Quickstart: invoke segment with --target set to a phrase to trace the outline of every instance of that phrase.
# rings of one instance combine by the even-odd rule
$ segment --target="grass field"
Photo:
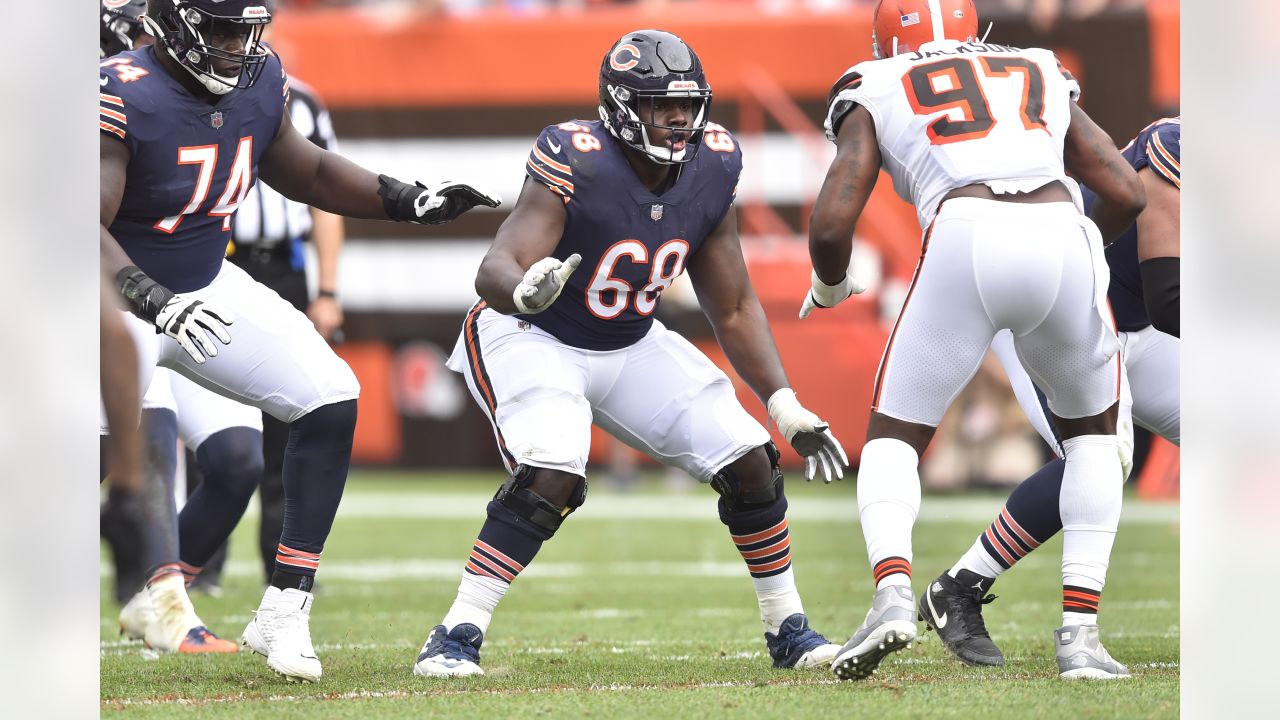
[[[1101,615],[1108,649],[1134,671],[1129,682],[1071,683],[1058,680],[1050,635],[1059,624],[1059,540],[1050,541],[997,584],[998,601],[987,607],[988,626],[1009,661],[1003,670],[966,668],[950,658],[935,637],[891,657],[871,681],[838,684],[827,670],[777,671],[770,666],[748,576],[715,512],[715,494],[706,487],[673,494],[652,481],[627,494],[593,485],[590,499],[520,577],[499,609],[482,650],[484,677],[442,680],[413,677],[411,666],[428,630],[443,617],[498,477],[354,473],[320,569],[312,631],[326,674],[319,685],[292,685],[270,672],[259,655],[143,658],[140,644],[119,641],[106,561],[102,586],[101,707],[109,717],[348,718],[417,717],[817,717],[839,712],[865,717],[1102,718],[1175,717],[1179,690],[1178,528],[1176,506],[1128,502],[1113,556]],[[851,482],[822,487],[792,481],[788,487],[795,568],[809,618],[819,631],[841,644],[863,620],[872,590]],[[990,520],[1001,495],[926,497],[915,537],[916,588],[948,566]],[[215,632],[237,639],[261,595],[254,519],[236,533],[222,598],[196,597],[197,610]]]

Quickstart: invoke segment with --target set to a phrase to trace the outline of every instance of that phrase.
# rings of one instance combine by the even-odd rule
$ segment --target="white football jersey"
[[[1078,185],[1064,174],[1063,144],[1070,120],[1070,104],[1079,97],[1079,84],[1061,67],[1051,50],[1020,49],[986,43],[945,40],[923,44],[920,51],[860,63],[847,70],[832,90],[825,126],[827,137],[834,142],[840,121],[857,105],[865,106],[873,118],[884,168],[892,177],[897,194],[914,205],[922,228],[929,226],[944,195],[952,189],[976,183],[987,184],[996,193],[1026,192],[1056,180],[1067,186],[1081,208]]]

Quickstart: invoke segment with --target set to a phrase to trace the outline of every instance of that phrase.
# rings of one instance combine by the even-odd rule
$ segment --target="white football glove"
[[[799,319],[804,319],[816,308],[832,308],[854,294],[860,294],[866,290],[865,286],[848,271],[842,281],[835,285],[826,285],[814,270],[811,275],[811,288],[806,296],[799,314]]]
[[[527,314],[539,313],[552,304],[562,291],[569,277],[578,267],[581,261],[581,256],[575,253],[563,261],[552,257],[543,258],[532,265],[526,272],[522,280],[516,287],[513,294],[513,300],[520,313]]]
[[[793,390],[788,387],[775,392],[769,399],[767,405],[769,415],[787,440],[798,453],[805,457],[805,480],[813,480],[820,466],[826,483],[843,478],[844,469],[848,464],[848,459],[841,445],[830,431],[828,425],[811,412],[800,405]]]
[[[1134,440],[1134,431],[1132,421],[1126,418],[1121,418],[1117,425],[1116,435],[1117,439],[1117,447],[1122,467],[1124,481],[1128,481],[1133,468]]]
[[[225,327],[234,323],[234,315],[228,311],[199,299],[179,294],[173,296],[161,308],[156,316],[155,325],[163,333],[175,339],[197,364],[202,364],[209,358],[216,356],[219,351],[210,334],[224,345],[230,345],[231,338]]]

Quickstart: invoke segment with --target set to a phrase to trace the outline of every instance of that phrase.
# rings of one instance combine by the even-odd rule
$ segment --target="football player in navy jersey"
[[[359,385],[349,367],[333,352],[302,313],[224,259],[234,210],[259,175],[287,197],[340,215],[421,223],[445,223],[478,204],[497,207],[498,201],[465,184],[447,182],[428,187],[377,175],[309,142],[292,127],[286,108],[288,81],[278,57],[259,40],[272,15],[262,0],[150,0],[143,22],[155,45],[115,55],[101,63],[100,95],[101,249],[103,266],[140,324],[151,329],[141,353],[204,387],[267,412],[292,426],[284,469],[285,521],[272,582],[245,633],[245,645],[267,657],[268,667],[292,680],[317,681],[322,674],[309,631],[313,578],[344,488],[350,457]]]
[[[1150,124],[1121,151],[1123,156],[1136,171],[1146,191],[1147,204],[1133,225],[1105,250],[1110,271],[1109,300],[1121,341],[1125,383],[1119,408],[1121,435],[1127,435],[1127,451],[1131,456],[1133,423],[1180,445],[1180,310],[1180,118],[1167,118]],[[937,629],[946,647],[963,662],[975,665],[1004,665],[1003,654],[990,638],[980,608],[995,597],[986,595],[998,576],[1063,529],[1058,505],[1065,462],[1056,458],[1014,489],[1000,513],[952,568],[935,579],[920,602],[920,614],[931,627]],[[1063,606],[1097,613],[1097,603],[1064,593]],[[1040,405],[1024,403],[1024,410],[1039,427],[1044,410]],[[1003,362],[1011,378],[1027,375],[1015,359]],[[1096,202],[1096,194],[1086,186],[1083,191],[1087,207]],[[1059,442],[1048,436],[1049,445],[1061,456]],[[1132,462],[1125,462],[1126,476]]]
[[[500,456],[510,476],[496,493],[464,569],[456,601],[430,634],[414,665],[417,676],[479,675],[479,651],[496,606],[514,580],[572,512],[587,500],[586,466],[592,422],[624,442],[711,485],[720,494],[719,511],[753,578],[770,657],[777,668],[808,667],[829,663],[837,647],[809,627],[794,581],[779,456],[765,429],[741,408],[728,377],[686,340],[653,319],[663,293],[687,267],[704,312],[733,367],[764,402],[783,435],[806,459],[806,477],[841,478],[848,460],[825,423],[800,405],[783,371],[765,316],[750,283],[739,241],[733,203],[742,161],[736,142],[725,128],[707,122],[712,95],[698,57],[680,38],[667,32],[644,30],[623,35],[607,52],[599,72],[599,120],[566,122],[543,129],[529,154],[521,196],[480,266],[475,285],[481,300],[470,310],[448,366],[464,375],[473,395],[491,421]]]

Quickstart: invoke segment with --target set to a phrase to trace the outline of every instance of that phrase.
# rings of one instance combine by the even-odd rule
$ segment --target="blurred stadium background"
[[[343,152],[362,164],[402,177],[439,177],[454,173],[497,189],[509,202],[501,210],[472,213],[443,228],[351,221],[340,271],[340,290],[347,316],[342,354],[363,382],[354,461],[363,467],[498,468],[491,430],[458,376],[442,367],[475,294],[471,285],[479,259],[519,191],[527,149],[543,126],[573,118],[595,119],[597,72],[601,55],[612,39],[636,27],[659,27],[682,34],[703,57],[715,95],[711,118],[736,133],[745,152],[739,214],[751,275],[768,313],[796,391],[828,420],[854,459],[861,448],[874,370],[919,254],[919,231],[912,211],[882,180],[859,228],[856,263],[872,288],[837,311],[799,323],[795,315],[809,278],[805,232],[810,207],[834,150],[820,135],[826,93],[844,68],[869,57],[872,0],[562,0],[281,0],[270,38],[292,76],[309,84],[329,106]],[[1084,107],[1117,142],[1124,142],[1152,120],[1179,112],[1179,12],[1177,0],[977,0],[983,24],[993,22],[992,42],[1052,48],[1082,83]],[[1046,452],[1021,418],[997,364],[991,363],[949,414],[924,469],[926,486],[941,490],[1014,483],[1038,465]],[[727,368],[690,291],[675,287],[659,315]],[[1177,451],[1159,440],[1138,484],[1149,497],[1177,494]],[[616,465],[614,474],[625,475],[634,460],[599,433],[592,460]],[[764,420],[761,404],[740,384],[744,405]],[[1147,457],[1145,438],[1139,441],[1139,462]]]

